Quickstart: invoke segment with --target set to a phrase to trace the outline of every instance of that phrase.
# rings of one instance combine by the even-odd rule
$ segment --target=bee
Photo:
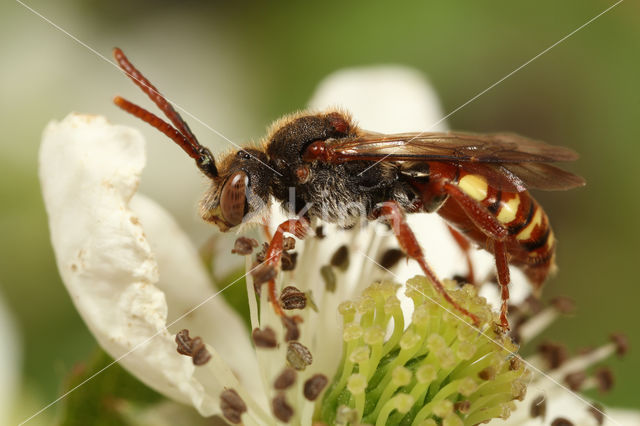
[[[200,213],[203,219],[216,225],[222,231],[228,231],[260,213],[273,196],[294,217],[279,225],[271,239],[264,258],[272,273],[266,273],[270,303],[283,320],[287,317],[279,304],[274,273],[282,257],[285,232],[304,239],[312,219],[319,218],[346,228],[354,226],[363,216],[368,220],[383,219],[388,223],[407,257],[416,261],[441,295],[458,311],[478,324],[478,318],[451,298],[425,258],[423,251],[406,220],[406,214],[438,212],[454,229],[452,233],[467,255],[471,242],[493,254],[501,293],[500,326],[508,330],[509,265],[520,267],[536,290],[540,288],[555,265],[555,240],[548,216],[527,189],[566,190],[584,185],[584,179],[548,163],[577,160],[577,153],[567,148],[548,144],[509,133],[478,134],[457,132],[437,132],[382,134],[358,128],[347,113],[335,110],[319,113],[298,113],[276,122],[261,148],[241,148],[217,162],[209,150],[200,144],[178,112],[129,61],[120,49],[116,48],[113,54],[120,67],[162,111],[172,124],[120,97],[114,97],[115,104],[161,131],[181,147],[210,180],[210,186],[200,203]]]

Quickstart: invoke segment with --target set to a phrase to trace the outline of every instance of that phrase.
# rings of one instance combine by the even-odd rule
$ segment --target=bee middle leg
[[[292,234],[297,238],[302,240],[305,236],[309,228],[309,221],[304,218],[298,218],[296,219],[290,219],[280,224],[277,228],[269,244],[265,257],[265,263],[273,268],[277,268],[281,260],[284,249],[284,232]],[[268,296],[275,312],[283,319],[286,315],[278,300],[275,278],[271,278],[268,283]]]
[[[424,273],[431,281],[436,289],[455,309],[471,319],[476,326],[480,323],[479,318],[455,302],[447,292],[443,285],[426,261],[422,250],[413,232],[407,223],[404,213],[398,204],[393,201],[389,201],[382,204],[374,213],[374,217],[384,217],[388,219],[401,248],[407,256],[417,261]]]
[[[501,308],[500,319],[501,325],[505,330],[509,330],[509,325],[507,317],[508,309],[509,292],[508,285],[510,281],[510,274],[508,264],[508,255],[505,243],[509,235],[507,228],[492,214],[483,206],[464,192],[456,185],[449,183],[444,183],[444,190],[452,197],[471,220],[489,239],[488,243],[492,245],[496,265],[498,280],[501,290]]]

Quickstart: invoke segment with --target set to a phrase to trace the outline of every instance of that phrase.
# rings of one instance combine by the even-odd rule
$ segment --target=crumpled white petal
[[[214,297],[167,331],[167,323],[179,317],[216,292],[209,280],[192,245],[168,214],[152,201],[140,196],[133,198],[145,160],[144,142],[140,133],[127,127],[110,125],[103,117],[72,114],[60,123],[51,122],[45,131],[40,152],[40,178],[49,221],[52,242],[61,276],[79,313],[103,348],[126,368],[149,386],[179,401],[193,404],[204,416],[219,412],[218,394],[212,395],[194,376],[194,367],[190,358],[177,354],[173,333],[181,328],[186,328],[220,350],[221,355],[240,379],[250,384],[255,382],[257,367],[246,331],[240,319],[221,299]]]

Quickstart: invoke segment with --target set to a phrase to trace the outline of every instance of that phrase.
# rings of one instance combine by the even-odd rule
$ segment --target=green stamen
[[[477,330],[455,316],[455,310],[434,289],[425,277],[417,277],[409,280],[405,293],[414,303],[414,311],[406,330],[399,300],[396,295],[398,286],[390,283],[376,283],[365,290],[358,301],[342,303],[339,310],[343,318],[343,355],[341,364],[317,412],[318,419],[331,425],[348,413],[353,423],[420,425],[471,425],[497,417],[506,418],[511,412],[514,400],[524,397],[527,375],[523,363],[511,362],[516,348],[494,325],[497,318],[483,298],[478,297],[475,288],[468,286],[458,290],[453,282],[445,283],[452,298],[463,307],[481,318],[482,323]],[[466,409],[458,409],[458,402],[464,402]]]

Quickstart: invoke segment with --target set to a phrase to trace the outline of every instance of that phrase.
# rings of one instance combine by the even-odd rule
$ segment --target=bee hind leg
[[[510,281],[510,275],[505,245],[503,241],[493,240],[494,253],[498,278],[498,283],[500,284],[501,292],[501,301],[502,299],[500,318],[502,328],[509,331],[509,323],[507,318],[508,310],[509,291],[508,284]]]
[[[508,311],[509,290],[508,285],[510,281],[510,276],[508,264],[508,256],[505,241],[509,235],[507,229],[500,223],[496,217],[492,214],[483,206],[464,192],[457,186],[447,182],[444,186],[445,191],[452,197],[471,220],[488,238],[488,244],[493,246],[493,252],[495,258],[498,280],[501,290],[501,306],[500,319],[501,327],[505,330],[509,330],[509,325],[507,317]]]
[[[426,261],[421,248],[413,232],[407,223],[404,213],[398,204],[392,200],[381,204],[374,213],[374,217],[379,218],[384,218],[390,225],[399,243],[400,247],[405,253],[409,257],[417,261],[424,273],[429,278],[436,289],[457,311],[468,317],[477,325],[480,323],[479,318],[455,302],[447,292],[443,285]]]

